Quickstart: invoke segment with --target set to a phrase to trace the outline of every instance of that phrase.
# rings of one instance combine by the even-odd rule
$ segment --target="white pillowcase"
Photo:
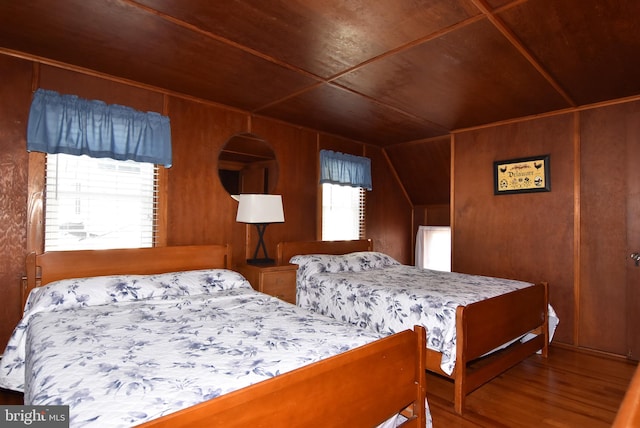
[[[305,276],[323,272],[331,273],[340,272],[356,272],[384,268],[389,266],[400,265],[400,263],[391,257],[383,253],[377,252],[363,251],[340,255],[313,254],[309,255],[296,255],[290,259],[290,263],[299,265],[298,273]]]
[[[207,269],[147,275],[112,275],[59,280],[37,288],[31,291],[25,307],[25,312],[36,309],[59,310],[83,306],[91,306],[154,298],[166,299],[173,296],[179,296],[203,294],[210,294],[220,290],[225,290],[235,288],[252,288],[247,280],[237,272],[225,269]]]

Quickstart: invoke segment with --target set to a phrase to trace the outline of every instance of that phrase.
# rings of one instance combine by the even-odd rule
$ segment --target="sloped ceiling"
[[[203,99],[383,147],[447,134],[453,130],[640,94],[640,1],[634,0],[174,0],[0,0],[0,52],[57,64],[63,63]]]

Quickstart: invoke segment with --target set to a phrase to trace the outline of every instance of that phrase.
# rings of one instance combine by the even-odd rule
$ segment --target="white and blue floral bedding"
[[[42,405],[70,405],[71,426],[129,426],[141,423],[381,338],[381,334],[358,328],[315,314],[253,290],[240,274],[228,270],[214,269],[145,276],[117,276],[64,280],[34,290],[29,297],[23,319],[14,331],[1,362],[0,387],[25,391],[25,404]]]
[[[297,273],[297,305],[303,308],[385,334],[397,333],[418,324],[427,327],[427,347],[442,353],[441,368],[447,374],[453,373],[456,357],[456,338],[455,319],[457,306],[465,305],[533,285],[525,282],[489,277],[421,269],[401,264],[386,254],[375,252],[357,252],[344,255],[296,255],[289,262],[299,265]],[[549,307],[551,337],[558,322],[555,312]]]

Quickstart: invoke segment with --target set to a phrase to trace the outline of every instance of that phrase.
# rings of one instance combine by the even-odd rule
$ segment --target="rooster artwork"
[[[532,192],[550,191],[550,170],[549,155],[514,159],[494,162],[494,194],[502,194]]]

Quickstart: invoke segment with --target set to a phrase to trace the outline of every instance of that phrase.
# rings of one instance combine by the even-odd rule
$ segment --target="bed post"
[[[467,363],[466,358],[466,334],[464,333],[465,319],[464,306],[458,306],[456,310],[456,360],[454,370],[452,374],[454,382],[454,409],[457,414],[461,415],[463,411],[466,394],[467,393],[466,388]]]
[[[416,401],[413,405],[415,414],[417,421],[417,426],[421,428],[426,426],[427,417],[426,412],[426,355],[427,351],[426,328],[420,325],[414,325],[414,331],[417,337],[417,344],[418,348],[417,355],[418,360],[416,364]]]
[[[26,272],[26,283],[22,282],[21,285],[21,300],[22,308],[23,310],[25,305],[29,294],[36,286],[37,271],[36,260],[36,252],[31,252],[27,254],[25,266]]]
[[[541,351],[541,355],[545,358],[549,357],[548,356],[549,346],[550,342],[549,323],[549,301],[548,282],[542,282],[544,289],[544,299],[545,305],[544,316],[544,320],[542,326],[542,332],[544,339],[544,344]]]

